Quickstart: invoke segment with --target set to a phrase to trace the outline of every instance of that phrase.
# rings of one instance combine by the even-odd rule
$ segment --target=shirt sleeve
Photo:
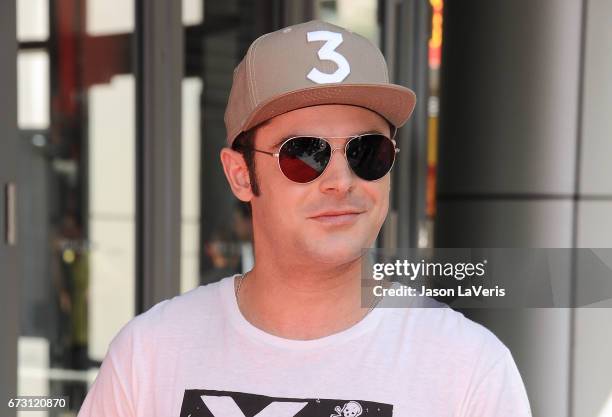
[[[507,416],[520,417],[531,417],[532,415],[526,391],[520,374],[509,350],[506,349],[505,354],[497,361],[493,365],[477,383],[475,388],[468,396],[466,409],[461,415],[467,417],[503,417]]]
[[[120,331],[111,344],[97,376],[86,397],[77,417],[136,417],[134,402],[131,394],[133,385],[132,376],[132,347],[130,329],[129,324]]]

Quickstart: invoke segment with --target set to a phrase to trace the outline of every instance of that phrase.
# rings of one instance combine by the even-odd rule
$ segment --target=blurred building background
[[[252,266],[249,212],[231,196],[217,156],[225,141],[223,115],[234,69],[252,41],[264,33],[317,17],[347,27],[379,44],[388,61],[391,80],[414,89],[419,99],[413,118],[399,133],[401,151],[393,171],[391,208],[377,245],[386,247],[612,247],[612,24],[611,0],[63,0],[1,0],[0,5],[0,275],[3,288],[0,294],[0,398],[22,395],[69,395],[71,411],[28,412],[46,417],[75,415],[114,335],[130,319],[160,301]],[[474,311],[468,315],[491,329],[511,348],[526,384],[536,417],[612,417],[612,310],[607,308]],[[4,407],[1,415],[16,415]]]

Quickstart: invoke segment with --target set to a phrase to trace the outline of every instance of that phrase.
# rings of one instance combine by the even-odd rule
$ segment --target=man
[[[334,416],[338,417],[527,416],[531,414],[522,381],[508,349],[490,332],[448,308],[376,308],[377,299],[370,296],[364,305],[361,294],[362,250],[372,246],[388,212],[391,170],[397,150],[393,139],[395,131],[408,120],[416,99],[409,89],[388,83],[386,65],[380,51],[364,38],[342,28],[315,20],[265,35],[254,42],[235,72],[225,119],[229,147],[221,151],[221,162],[233,194],[252,206],[255,265],[247,275],[229,277],[160,303],[133,320],[115,337],[79,416],[182,416],[247,417]]]

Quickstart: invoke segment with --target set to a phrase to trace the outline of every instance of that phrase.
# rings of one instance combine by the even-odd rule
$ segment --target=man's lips
[[[364,211],[352,209],[347,210],[340,210],[328,211],[322,212],[310,217],[310,219],[323,223],[333,225],[339,225],[350,224],[356,221],[359,215],[363,213]]]

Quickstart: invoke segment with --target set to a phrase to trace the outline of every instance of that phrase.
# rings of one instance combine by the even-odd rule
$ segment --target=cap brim
[[[413,91],[405,87],[393,84],[328,84],[301,89],[273,97],[261,103],[251,114],[241,127],[239,132],[233,132],[232,140],[242,131],[246,131],[276,116],[298,109],[317,105],[332,104],[342,104],[360,106],[376,112],[386,119],[397,128],[401,127],[408,120],[414,109],[416,101],[416,97]]]

